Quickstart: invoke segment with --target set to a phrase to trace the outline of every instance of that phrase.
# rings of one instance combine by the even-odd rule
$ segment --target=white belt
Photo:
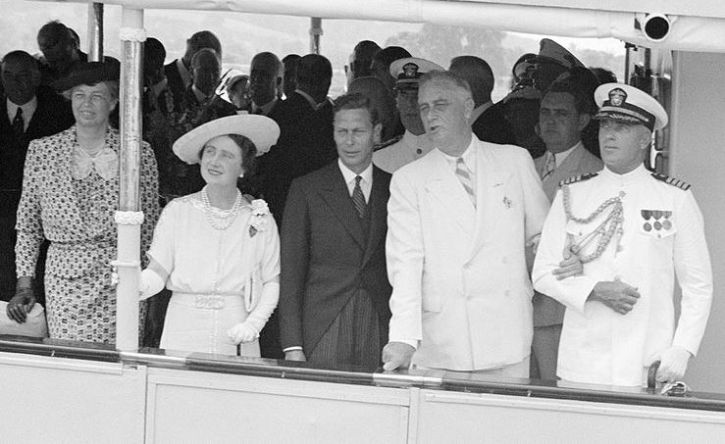
[[[221,310],[227,307],[243,306],[242,294],[225,294],[221,295],[217,294],[185,293],[174,292],[172,298],[175,303],[179,303],[183,305],[194,307],[198,309],[215,310]]]

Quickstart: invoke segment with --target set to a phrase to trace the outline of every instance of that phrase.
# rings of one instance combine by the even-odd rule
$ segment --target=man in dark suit
[[[318,169],[337,158],[333,136],[333,118],[332,105],[327,97],[332,77],[332,68],[328,58],[314,54],[307,54],[299,60],[297,68],[297,89],[283,101],[277,101],[268,116],[276,121],[280,128],[280,136],[277,144],[266,154],[259,158],[258,169],[258,184],[257,188],[266,201],[279,226],[283,224],[283,214],[288,191],[292,180]],[[279,359],[283,357],[279,342],[279,320],[275,311],[260,334],[261,357]]]
[[[69,103],[50,89],[41,87],[41,74],[38,63],[31,55],[23,51],[12,51],[3,58],[0,70],[5,95],[0,102],[0,300],[6,301],[14,296],[16,279],[14,250],[16,234],[15,229],[16,212],[21,193],[24,163],[29,142],[34,139],[51,135],[66,129],[72,125],[74,120]],[[42,302],[42,279],[36,279],[40,284],[36,290],[36,299]],[[39,272],[42,268],[43,260],[38,260],[42,267],[36,272],[36,276],[42,276]]]
[[[187,41],[186,51],[184,55],[181,59],[177,59],[164,66],[165,74],[168,80],[168,86],[175,98],[179,98],[183,96],[188,88],[192,86],[192,58],[197,51],[206,48],[213,49],[219,57],[219,65],[221,66],[222,49],[220,41],[211,31],[203,30],[192,35]]]
[[[252,60],[250,65],[249,90],[252,103],[252,113],[270,116],[278,102],[279,93],[282,87],[283,75],[283,68],[281,63],[276,55],[270,52],[262,52],[255,55]]]
[[[286,204],[281,241],[281,285],[279,301],[281,342],[287,360],[307,361],[322,366],[345,365],[361,366],[371,370],[379,366],[382,347],[387,340],[387,326],[390,315],[388,304],[391,291],[386,272],[385,243],[390,175],[372,165],[373,146],[380,140],[381,125],[369,100],[358,94],[349,94],[336,100],[334,115],[335,141],[339,159],[314,172],[293,181]]]
[[[262,178],[262,193],[277,221],[281,220],[288,189],[292,180],[322,167],[337,157],[332,132],[333,120],[332,105],[327,97],[332,77],[332,68],[328,58],[310,53],[299,60],[297,70],[297,88],[286,100],[279,102],[268,115],[280,125],[280,136],[277,144],[269,152],[260,158],[259,167]]]
[[[491,95],[494,85],[494,75],[488,63],[483,59],[473,56],[459,56],[451,60],[450,71],[465,79],[471,88],[475,106],[471,119],[472,129],[475,135],[482,141],[501,144],[515,144],[516,140],[514,132],[505,117],[502,103],[494,104],[491,100]]]

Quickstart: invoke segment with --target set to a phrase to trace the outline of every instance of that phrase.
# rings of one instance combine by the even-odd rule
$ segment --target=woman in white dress
[[[276,307],[279,293],[279,240],[277,226],[264,201],[248,199],[237,190],[237,179],[250,171],[256,154],[267,150],[278,138],[279,128],[273,120],[259,115],[238,115],[214,120],[189,132],[176,141],[172,149],[177,156],[189,164],[199,163],[206,186],[199,192],[173,200],[165,207],[156,227],[149,252],[150,264],[141,274],[141,299],[157,293],[165,286],[173,292],[168,308],[160,344],[163,349],[245,356],[260,356],[258,340],[259,333]]]

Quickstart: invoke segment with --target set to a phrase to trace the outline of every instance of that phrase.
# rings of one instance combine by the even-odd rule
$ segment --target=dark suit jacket
[[[281,283],[279,307],[282,348],[302,345],[307,352],[313,350],[322,336],[351,297],[364,292],[371,298],[378,314],[381,328],[381,344],[387,342],[387,328],[390,317],[388,302],[392,290],[387,277],[385,254],[385,240],[387,229],[387,203],[389,196],[390,175],[373,166],[373,183],[369,201],[370,227],[366,242],[355,208],[336,160],[319,170],[293,181],[287,201],[281,239]]]
[[[508,121],[505,119],[502,101],[487,108],[472,125],[472,129],[474,133],[480,140],[493,143],[502,144],[516,144],[516,140],[515,135]]]
[[[183,97],[187,89],[191,85],[186,85],[183,80],[176,65],[177,61],[176,59],[164,66],[164,70],[166,78],[168,83],[168,87],[176,101]]]
[[[14,295],[16,278],[14,246],[16,237],[15,227],[16,213],[20,198],[25,159],[30,141],[60,132],[70,127],[74,122],[70,103],[50,89],[41,86],[37,92],[38,105],[23,136],[16,135],[7,112],[7,100],[5,96],[0,96],[0,300],[8,300]],[[40,257],[37,262],[35,291],[38,302],[44,303],[44,288],[43,283],[45,255],[47,250],[47,244],[42,248]]]
[[[7,100],[5,96],[0,97],[0,191],[0,212],[0,216],[9,216],[14,215],[18,204],[22,182],[24,164],[28,146],[31,140],[51,135],[69,128],[74,122],[70,103],[48,88],[41,87],[37,93],[38,104],[25,132],[22,136],[18,136],[13,132],[12,123],[7,112]],[[12,193],[8,190],[17,190]]]
[[[278,103],[268,115],[280,125],[280,136],[276,145],[272,147],[268,153],[259,158],[260,190],[263,197],[268,203],[271,211],[277,221],[282,221],[285,201],[292,180],[307,174],[320,168],[337,158],[333,135],[333,109],[329,102],[315,110],[301,94],[294,93],[287,100]]]

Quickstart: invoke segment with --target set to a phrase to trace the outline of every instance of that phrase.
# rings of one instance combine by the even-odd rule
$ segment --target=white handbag
[[[0,301],[0,334],[11,335],[17,335],[43,338],[48,337],[48,330],[44,308],[40,304],[36,303],[28,314],[24,323],[19,323],[11,319],[7,315],[7,308],[8,302]]]

